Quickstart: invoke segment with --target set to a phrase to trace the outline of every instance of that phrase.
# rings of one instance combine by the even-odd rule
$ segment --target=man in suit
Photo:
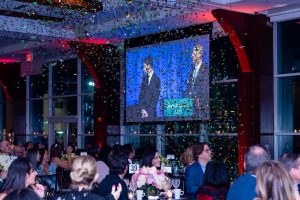
[[[209,119],[209,67],[204,65],[203,60],[203,46],[199,44],[200,45],[195,45],[195,46],[192,53],[193,67],[191,71],[189,72],[188,76],[187,85],[187,89],[185,92],[185,96],[193,99],[193,116],[197,118],[204,119]]]
[[[203,142],[199,143],[201,144],[195,145],[193,147],[193,155],[195,162],[191,165],[186,168],[185,173],[185,186],[186,194],[190,195],[192,199],[196,199],[196,194],[198,189],[203,183],[203,177],[205,170],[206,165],[211,159],[211,151],[208,144]]]
[[[156,110],[159,97],[160,93],[160,81],[159,77],[155,74],[152,65],[153,67],[153,61],[151,56],[148,56],[144,61],[144,66],[143,71],[144,69],[145,74],[142,79],[142,82],[139,95],[139,113],[141,118],[146,119],[152,119],[156,117]]]
[[[129,165],[132,164],[133,164],[133,160],[135,156],[135,149],[132,143],[128,143],[128,144],[123,145],[123,147],[126,151],[127,150],[128,155],[128,159]],[[129,169],[128,169],[126,174],[124,178],[125,179],[129,180],[130,182],[131,180],[132,174],[129,174]]]
[[[257,169],[259,165],[266,161],[270,160],[270,156],[266,149],[263,147],[259,145],[253,145],[248,148],[244,156],[244,162],[245,174],[241,176],[232,184],[230,188],[227,196],[227,200],[253,200],[256,196],[255,188],[256,184],[256,178],[255,174]]]
[[[299,193],[298,185],[299,187],[300,181],[300,157],[298,154],[290,153],[285,153],[280,157],[279,161],[283,163],[285,165],[289,172],[294,183],[296,189]]]
[[[120,182],[122,189],[119,200],[129,200],[128,195],[128,188],[126,182],[124,181],[124,177],[127,172],[128,168],[128,154],[124,148],[120,145],[115,145],[113,148],[111,153],[109,157],[109,162],[110,172],[100,183],[96,184],[95,188],[94,188],[93,192],[105,197],[110,194],[111,194],[111,189],[113,185],[117,186]]]

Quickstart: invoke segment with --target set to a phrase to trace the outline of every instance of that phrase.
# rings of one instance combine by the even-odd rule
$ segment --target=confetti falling
[[[233,175],[236,175],[237,151],[237,137],[229,134],[237,133],[237,86],[235,82],[221,83],[217,81],[231,80],[236,78],[236,59],[230,48],[230,42],[225,39],[218,41],[211,41],[219,53],[211,53],[211,74],[210,97],[211,119],[205,123],[208,132],[204,139],[212,144],[215,159],[224,159],[225,163],[230,167]],[[87,10],[73,10],[75,15],[71,17],[68,5],[61,5],[58,14],[67,20],[60,22],[54,22],[50,20],[40,23],[35,23],[30,26],[28,22],[21,24],[20,28],[23,32],[31,34],[33,28],[38,32],[49,32],[53,36],[60,36],[58,32],[54,28],[62,27],[73,32],[76,37],[71,39],[85,38],[89,37],[96,32],[91,32],[92,28],[103,33],[108,26],[109,37],[115,37],[111,30],[120,32],[121,38],[134,37],[145,34],[149,21],[163,16],[158,10],[149,11],[148,5],[143,4],[139,10],[131,10],[124,12],[116,9],[115,13],[111,13],[107,17],[104,12],[100,14],[91,13]],[[59,61],[44,66],[39,75],[31,76],[30,85],[31,98],[44,98],[48,91],[48,87],[47,82],[49,65],[54,68],[53,95],[76,95],[76,89],[77,75],[76,70],[69,68],[66,63]],[[110,108],[113,112],[111,121],[118,122],[120,108],[119,87],[114,84],[120,81],[119,68],[112,68],[111,62],[118,66],[120,60],[113,51],[118,51],[122,52],[126,50],[123,45],[119,45],[117,49],[111,48],[107,54],[108,58],[101,67],[94,68],[97,74],[101,74],[101,85],[106,90],[101,98],[106,106]],[[165,131],[167,135],[161,140],[164,145],[165,153],[172,152],[178,157],[186,147],[199,141],[201,128],[199,122],[183,121],[181,122],[166,122]],[[140,144],[156,144],[156,126],[146,124],[142,124],[138,129],[133,131],[134,140],[139,140]],[[33,127],[35,132],[45,132],[45,114],[43,111],[43,100],[36,99],[33,103],[33,110],[34,118],[38,125]],[[87,117],[84,129],[91,133],[93,129],[93,116],[95,111],[93,109],[94,99],[86,97],[86,107],[84,115]],[[44,58],[49,56],[48,52],[43,52],[40,48],[34,52],[35,58],[39,57]],[[181,28],[170,35],[170,38],[182,37],[186,34]],[[87,83],[93,79],[85,69],[82,73]],[[155,25],[152,27],[154,32],[164,30],[163,25]],[[83,84],[83,92],[94,93],[95,91]],[[166,14],[170,19],[175,15],[173,11],[168,8]],[[111,23],[108,21],[116,19],[119,15],[124,16],[124,19]],[[33,34],[32,39],[40,41],[45,38]],[[39,14],[30,9],[27,13],[29,17]],[[96,57],[100,53],[96,50],[89,53],[91,57]],[[178,81],[176,76],[169,80],[174,84]],[[32,6],[41,6],[37,1],[32,1]],[[152,42],[151,37],[144,37],[145,42]],[[38,26],[41,24],[49,25],[54,29]],[[191,55],[191,51],[187,50],[179,53]],[[100,22],[106,23],[101,27],[94,25]],[[177,133],[183,133],[183,136],[171,136]],[[69,115],[77,112],[71,109],[68,113]],[[158,35],[159,40],[164,40],[163,35]],[[126,91],[121,92],[126,93],[134,92],[134,89]],[[205,17],[196,13],[194,17]],[[73,49],[68,49],[69,53],[74,53]],[[128,1],[127,4],[132,4],[136,1]],[[139,136],[139,134],[146,134],[150,136]],[[175,60],[169,59],[170,64]],[[23,41],[25,48],[27,42]],[[164,70],[159,73],[167,73]],[[54,103],[59,107],[60,103]],[[201,28],[197,31],[204,31]],[[124,25],[120,29],[120,24]],[[73,62],[72,66],[77,66]],[[146,22],[141,24],[142,20]]]

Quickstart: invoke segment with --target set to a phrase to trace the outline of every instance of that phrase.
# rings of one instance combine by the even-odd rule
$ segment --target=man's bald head
[[[12,152],[12,147],[9,141],[5,140],[2,140],[0,143],[0,152],[4,154],[11,154]]]
[[[254,174],[258,166],[262,164],[264,162],[270,160],[270,156],[266,149],[263,146],[259,145],[251,145],[247,150],[244,157],[245,168],[245,172],[247,173]]]

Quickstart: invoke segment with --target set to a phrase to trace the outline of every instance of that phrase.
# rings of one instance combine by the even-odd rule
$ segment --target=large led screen
[[[145,46],[126,49],[126,122],[141,122],[164,121],[195,120],[208,120],[210,116],[209,99],[209,34],[189,38]]]

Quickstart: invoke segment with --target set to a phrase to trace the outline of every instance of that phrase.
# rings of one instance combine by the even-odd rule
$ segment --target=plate
[[[159,196],[148,196],[148,199],[152,200],[156,200],[159,199]]]

